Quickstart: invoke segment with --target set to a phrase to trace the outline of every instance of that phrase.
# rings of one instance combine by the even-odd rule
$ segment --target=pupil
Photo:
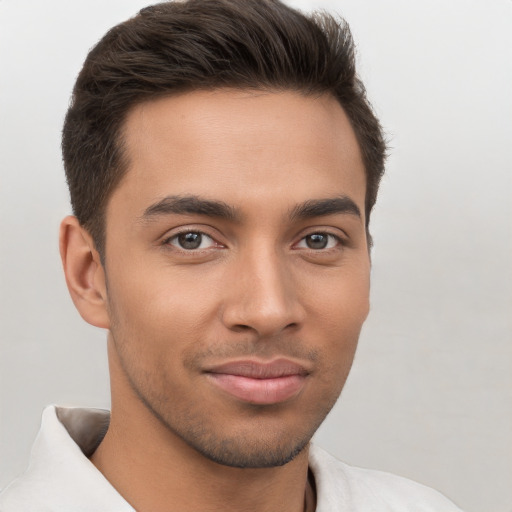
[[[325,234],[311,234],[313,235],[309,235],[306,239],[306,243],[309,248],[316,249],[322,249],[326,247],[327,246],[328,238]]]
[[[181,234],[178,237],[179,244],[185,249],[196,249],[200,246],[202,241],[202,237],[200,233],[189,232],[191,233],[187,233]]]

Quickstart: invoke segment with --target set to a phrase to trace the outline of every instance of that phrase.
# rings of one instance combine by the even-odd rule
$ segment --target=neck
[[[308,451],[307,447],[290,462],[280,467],[242,469],[222,465],[208,459],[187,444],[173,433],[157,419],[130,389],[115,380],[123,377],[112,373],[112,410],[110,426],[104,439],[91,458],[92,462],[104,475],[122,496],[139,512],[185,512],[201,510],[230,512],[239,511],[268,512],[278,510],[282,512],[301,512],[314,510],[314,495],[312,486],[308,482]]]

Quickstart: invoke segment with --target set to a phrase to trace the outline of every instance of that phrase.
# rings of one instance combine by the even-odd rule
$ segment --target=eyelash
[[[214,237],[198,229],[185,229],[177,233],[176,233],[171,236],[166,238],[162,241],[162,245],[167,246],[171,246],[177,250],[186,253],[198,253],[210,249],[210,247],[203,249],[196,248],[192,249],[188,249],[172,244],[172,240],[177,240],[179,236],[190,234],[196,234],[208,238],[213,242],[213,246],[217,245],[223,249],[224,245],[216,241]],[[322,235],[334,240],[337,244],[333,247],[321,248],[316,249],[309,247],[304,247],[304,249],[309,250],[315,253],[327,252],[346,245],[346,241],[341,237],[327,231],[313,231],[302,236],[298,242],[294,246],[294,247],[314,235]],[[329,239],[326,243],[329,244]],[[201,240],[202,245],[203,240]]]

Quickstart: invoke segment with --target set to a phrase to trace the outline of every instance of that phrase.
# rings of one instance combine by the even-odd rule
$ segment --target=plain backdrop
[[[292,3],[301,8],[324,6],[347,17],[358,46],[359,68],[372,102],[386,130],[392,148],[378,203],[373,215],[372,311],[362,334],[354,368],[340,400],[317,436],[317,442],[348,463],[395,472],[439,489],[468,512],[512,512],[512,224],[512,2],[508,0],[332,0]],[[57,247],[58,221],[70,211],[60,155],[60,130],[74,80],[88,50],[110,26],[131,16],[146,3],[141,0],[0,0],[0,488],[25,468],[43,407],[49,403],[109,407],[105,333],[85,324],[73,308],[63,281]]]

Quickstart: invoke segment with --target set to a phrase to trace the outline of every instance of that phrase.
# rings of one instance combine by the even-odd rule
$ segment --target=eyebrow
[[[238,219],[239,215],[233,207],[221,201],[210,200],[193,195],[189,196],[168,196],[153,204],[146,209],[139,220],[151,220],[162,215],[177,214],[205,215],[206,216],[222,218],[233,221]]]
[[[147,208],[139,219],[143,221],[150,221],[157,217],[171,214],[186,215],[202,215],[220,218],[232,221],[240,221],[241,215],[236,208],[221,201],[205,199],[195,195],[188,196],[167,196]],[[303,220],[336,214],[350,214],[361,218],[361,211],[355,202],[347,196],[340,196],[332,198],[308,200],[296,206],[289,211],[290,220]]]
[[[354,201],[347,196],[338,196],[338,197],[314,200],[309,200],[293,208],[290,213],[290,218],[293,220],[302,220],[335,214],[350,214],[362,218],[360,209]]]

